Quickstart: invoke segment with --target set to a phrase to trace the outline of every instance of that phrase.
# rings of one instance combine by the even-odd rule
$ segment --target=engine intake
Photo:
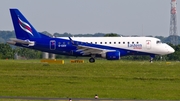
[[[119,60],[120,58],[120,52],[118,51],[114,51],[112,52],[107,52],[103,54],[102,53],[102,57],[107,59],[108,60]]]

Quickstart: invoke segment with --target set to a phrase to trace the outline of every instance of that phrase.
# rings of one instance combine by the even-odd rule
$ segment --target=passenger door
[[[151,49],[151,40],[146,40],[146,47],[147,49]]]
[[[55,50],[56,48],[56,41],[54,40],[50,40],[50,50]]]

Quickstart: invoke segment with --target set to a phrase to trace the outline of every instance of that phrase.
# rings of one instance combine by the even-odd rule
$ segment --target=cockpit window
[[[159,40],[155,42],[157,43],[155,44],[159,44],[163,43]]]

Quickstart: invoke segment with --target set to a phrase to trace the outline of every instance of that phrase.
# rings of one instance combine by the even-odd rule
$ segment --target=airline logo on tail
[[[33,36],[31,27],[30,26],[30,25],[23,21],[18,17],[18,21],[21,28],[25,31]]]

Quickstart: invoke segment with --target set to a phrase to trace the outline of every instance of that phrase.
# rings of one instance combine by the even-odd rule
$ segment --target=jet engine
[[[110,52],[106,52],[101,54],[102,57],[107,59],[108,60],[119,60],[120,58],[120,52],[118,51],[114,51]]]

